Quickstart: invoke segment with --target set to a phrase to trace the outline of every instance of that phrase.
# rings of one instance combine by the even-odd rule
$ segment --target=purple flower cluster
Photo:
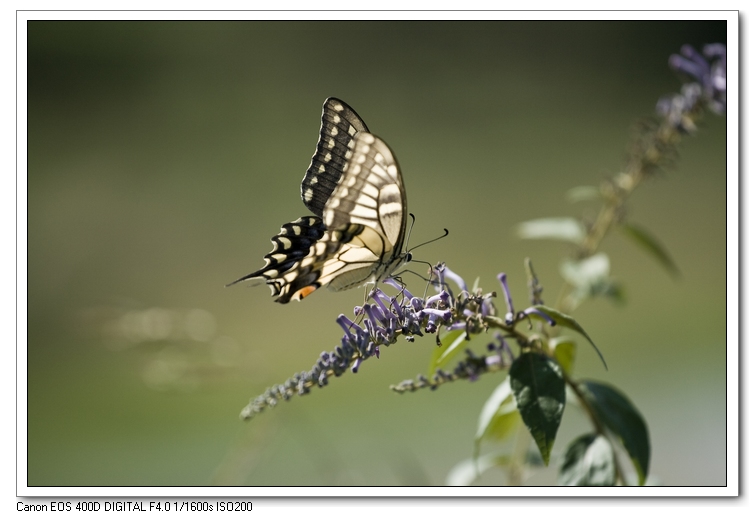
[[[440,331],[465,330],[468,336],[488,329],[486,318],[495,317],[496,309],[492,302],[495,293],[469,292],[465,281],[441,262],[430,270],[430,281],[437,293],[426,297],[417,297],[393,279],[384,281],[398,291],[397,296],[390,296],[380,289],[372,289],[368,302],[355,308],[353,320],[342,313],[336,320],[344,332],[339,346],[332,352],[323,352],[313,368],[294,375],[283,383],[271,387],[250,402],[240,415],[247,420],[268,406],[273,407],[281,400],[288,400],[294,395],[306,395],[313,386],[324,387],[331,376],[339,376],[349,369],[355,374],[364,360],[380,356],[380,347],[395,344],[400,335],[413,342],[416,335],[435,334],[438,345]],[[417,381],[423,384],[435,386],[452,378],[475,378],[489,367],[500,369],[510,364],[511,351],[501,336],[491,350],[493,354],[489,357],[478,357],[468,351],[468,357],[459,364],[453,373],[438,371],[433,380],[428,380],[422,376]],[[500,277],[510,311],[506,316],[506,324],[512,324],[514,316],[504,274]],[[455,297],[449,281],[457,285],[460,291]]]
[[[492,302],[495,292],[484,294],[480,289],[468,290],[466,282],[441,262],[430,269],[430,285],[434,285],[436,294],[418,298],[393,279],[388,279],[384,282],[396,289],[398,295],[390,296],[378,288],[371,290],[368,302],[355,308],[353,320],[341,313],[336,320],[344,332],[339,345],[331,352],[322,352],[312,369],[294,375],[283,383],[269,388],[261,395],[252,400],[242,411],[241,419],[249,419],[266,408],[275,406],[281,400],[288,400],[294,395],[306,395],[313,386],[327,386],[329,377],[339,376],[349,369],[356,374],[362,362],[374,356],[379,358],[380,347],[395,344],[401,335],[408,341],[414,341],[415,336],[435,334],[437,345],[441,344],[439,336],[442,331],[464,330],[467,339],[492,327],[504,332],[496,332],[492,343],[488,345],[488,354],[478,355],[467,349],[465,358],[451,371],[436,370],[430,379],[422,375],[390,388],[400,393],[426,387],[434,389],[443,383],[460,379],[476,380],[481,374],[508,368],[515,357],[505,338],[512,337],[522,346],[528,346],[527,337],[515,331],[515,325],[534,315],[551,325],[556,324],[549,316],[533,306],[520,312],[515,312],[505,274],[498,275],[508,310],[502,319],[497,317],[497,310]],[[449,281],[459,288],[459,293],[455,297]],[[533,293],[539,300],[539,291]],[[536,278],[533,285],[537,288]]]
[[[684,45],[681,49],[680,54],[674,54],[669,59],[669,67],[690,79],[682,88],[681,93],[661,98],[658,102],[656,108],[657,113],[665,118],[674,127],[683,132],[690,133],[696,129],[693,116],[702,106],[706,106],[715,113],[722,114],[726,112],[726,45],[717,43],[703,46],[702,55],[689,45]]]

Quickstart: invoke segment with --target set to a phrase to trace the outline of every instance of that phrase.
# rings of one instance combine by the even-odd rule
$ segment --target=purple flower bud
[[[708,68],[708,63],[706,59],[700,54],[690,45],[687,44],[682,46],[681,51],[682,55],[689,59],[700,67],[700,69],[704,70]]]
[[[449,310],[443,310],[428,308],[424,308],[421,312],[427,315],[433,315],[442,318],[444,321],[450,319],[453,313]]]
[[[376,304],[379,308],[382,313],[382,317],[385,322],[388,319],[395,319],[396,317],[385,305],[381,299],[381,297],[385,297],[386,299],[391,300],[388,296],[379,289],[375,289],[371,295]]]
[[[507,283],[507,277],[505,273],[500,273],[497,277],[502,286],[504,292],[507,305],[508,309],[510,313],[514,313],[514,309],[512,300],[509,289]]]
[[[375,329],[372,320],[368,319],[363,322],[364,327],[367,331],[368,334],[373,335],[374,335]]]
[[[358,326],[343,314],[342,313],[337,319],[337,323],[341,326],[345,333],[350,335],[351,329]]]
[[[365,312],[370,321],[374,327],[378,327],[380,323],[383,318],[380,309],[374,305],[367,304],[365,307]]]
[[[427,299],[425,303],[428,306],[441,302],[448,305],[448,301],[451,296],[444,290],[437,294],[432,296]]]
[[[444,268],[446,276],[457,284],[462,291],[468,292],[466,284],[464,280],[458,275],[451,270],[446,266]]]
[[[719,43],[714,43],[712,44],[708,44],[703,47],[703,53],[706,57],[711,58],[719,58],[725,61],[726,57],[726,45]]]
[[[705,68],[701,67],[700,64],[678,55],[672,55],[669,59],[669,66],[674,70],[702,82],[705,74]]]
[[[387,284],[404,293],[407,297],[411,299],[415,297],[406,289],[406,287],[399,284],[392,278],[387,278],[382,282]]]
[[[395,317],[389,320],[387,330],[390,335],[393,336],[395,335],[398,327],[397,320]]]

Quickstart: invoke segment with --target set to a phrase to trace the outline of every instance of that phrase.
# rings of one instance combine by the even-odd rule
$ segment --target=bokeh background
[[[550,302],[561,287],[557,266],[569,249],[562,243],[518,240],[515,224],[538,217],[590,214],[591,205],[567,203],[563,194],[570,187],[595,184],[622,167],[633,122],[652,113],[657,99],[681,87],[666,61],[682,45],[726,41],[725,22],[32,22],[28,24],[28,485],[442,485],[451,467],[470,456],[480,408],[502,374],[399,397],[388,386],[426,371],[434,340],[397,343],[360,369],[303,398],[297,398],[242,424],[237,415],[250,398],[313,364],[321,351],[334,349],[342,334],[334,319],[363,301],[363,289],[337,293],[321,290],[301,303],[273,304],[266,288],[222,287],[259,266],[281,224],[306,214],[298,188],[315,147],[322,103],[328,95],[343,98],[392,146],[402,167],[411,211],[418,217],[411,241],[418,243],[450,229],[450,237],[416,251],[418,259],[444,261],[470,283],[477,277],[487,290],[499,289],[494,274],[506,270],[517,306],[527,304],[523,257],[532,257]],[[651,475],[665,485],[725,485],[725,119],[708,115],[699,133],[683,141],[677,168],[643,185],[632,199],[628,216],[662,239],[683,273],[674,281],[651,258],[617,234],[605,241],[613,276],[625,283],[629,301],[622,308],[601,299],[581,306],[575,315],[602,350],[611,368],[607,373],[587,345],[580,347],[576,375],[609,381],[627,394],[646,417],[652,440]],[[589,424],[570,406],[554,450],[556,454]],[[553,467],[528,480],[531,485],[553,483]],[[477,484],[502,484],[504,475],[490,471]],[[422,290],[422,281],[409,278],[410,286]]]

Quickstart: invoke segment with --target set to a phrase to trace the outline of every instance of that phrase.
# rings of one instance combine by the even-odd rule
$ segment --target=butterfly
[[[407,202],[401,171],[394,155],[386,143],[370,132],[362,119],[348,104],[331,96],[324,103],[317,147],[301,185],[301,198],[312,214],[283,225],[279,233],[272,238],[273,250],[264,257],[266,266],[235,281],[231,285],[244,281],[267,284],[278,303],[287,303],[292,299],[300,301],[322,286],[338,291],[381,281],[389,277],[395,270],[411,260],[411,254],[403,251],[407,218]]]

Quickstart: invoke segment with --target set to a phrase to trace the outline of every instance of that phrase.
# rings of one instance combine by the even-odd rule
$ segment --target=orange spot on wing
[[[292,298],[300,301],[307,296],[314,292],[318,287],[311,285],[302,288],[295,293]]]

